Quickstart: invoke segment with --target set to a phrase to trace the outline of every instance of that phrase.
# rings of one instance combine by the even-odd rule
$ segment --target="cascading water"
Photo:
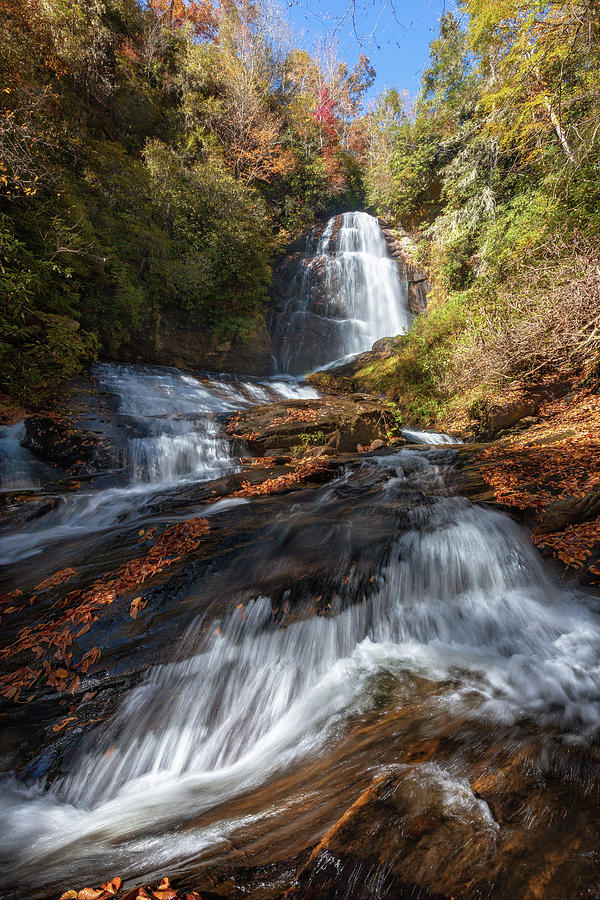
[[[397,262],[390,257],[377,219],[363,212],[350,212],[330,219],[315,247],[312,237],[308,239],[306,262],[294,279],[288,300],[275,318],[273,333],[275,354],[282,372],[301,374],[345,357],[370,349],[374,342],[385,336],[394,336],[406,331],[410,324],[406,278],[401,276]]]
[[[292,534],[315,523],[338,495],[350,494],[377,478],[370,506],[403,509],[404,531],[389,530],[390,549],[369,602],[358,602],[351,573],[330,616],[313,616],[282,629],[274,622],[272,601],[263,595],[237,608],[224,619],[195,624],[177,654],[184,658],[154,669],[140,686],[132,690],[111,722],[92,733],[71,764],[71,771],[49,788],[9,786],[4,792],[3,812],[10,863],[3,878],[38,870],[49,883],[68,872],[85,878],[96,866],[133,875],[151,854],[170,867],[188,863],[197,851],[242,825],[218,812],[226,803],[255,791],[281,773],[293,771],[346,739],[350,722],[380,705],[379,682],[394,680],[406,700],[416,679],[438,685],[435,705],[429,707],[428,718],[466,717],[506,727],[534,715],[539,726],[571,742],[588,740],[600,728],[600,619],[586,598],[560,588],[546,572],[531,545],[509,519],[447,495],[439,467],[423,453],[407,450],[371,461],[290,510],[273,527],[273,534]],[[207,826],[194,825],[194,820],[214,809],[216,814]]]
[[[308,386],[279,378],[258,382],[207,378],[202,380],[174,370],[139,368],[102,364],[95,367],[95,375],[102,386],[118,398],[119,413],[132,419],[143,436],[131,438],[127,441],[125,466],[129,477],[126,486],[101,489],[81,489],[75,494],[61,495],[55,508],[23,533],[0,536],[0,565],[7,565],[61,543],[68,542],[95,532],[100,534],[117,523],[142,517],[157,493],[186,483],[205,482],[236,471],[239,467],[217,417],[244,407],[283,398],[295,399],[315,397],[317,392]],[[13,487],[31,487],[33,474],[38,473],[38,484],[45,482],[39,472],[49,472],[38,463],[36,468],[31,454],[20,446],[22,426],[11,430],[0,444],[0,455],[4,443],[10,450],[0,457],[0,469],[5,483]]]
[[[0,799],[4,833],[0,879],[3,897],[45,899],[73,883],[97,883],[114,873],[148,882],[151,876],[198,871],[300,859],[382,773],[409,768],[408,787],[426,808],[433,795],[443,798],[444,828],[453,814],[496,837],[502,828],[469,780],[469,763],[494,751],[504,772],[532,742],[542,748],[532,768],[537,779],[555,753],[554,781],[571,778],[569,751],[585,761],[600,733],[600,618],[596,600],[553,580],[526,536],[509,518],[452,495],[446,480],[455,458],[449,435],[406,429],[410,443],[435,445],[359,457],[331,483],[286,497],[230,498],[207,506],[194,487],[239,468],[218,417],[260,402],[315,397],[313,389],[293,379],[196,378],[174,370],[103,365],[95,373],[131,429],[124,450],[125,484],[58,495],[57,505],[18,533],[0,537],[0,557],[7,563],[43,553],[69,560],[79,540],[92,559],[106,548],[100,535],[126,536],[139,558],[147,526],[208,515],[217,550],[207,560],[196,556],[168,581],[143,590],[151,614],[130,646],[149,645],[155,652],[112,707],[106,698],[115,688],[96,673],[89,695],[100,693],[99,713],[61,746],[60,764],[39,763],[49,779],[30,767],[28,782],[6,779]],[[329,222],[275,327],[281,369],[292,374],[368,348],[377,338],[402,332],[409,324],[405,288],[374,218],[351,212]],[[16,427],[0,437],[0,470],[5,488],[27,489],[48,475],[21,446],[22,428]],[[344,897],[406,896],[386,889],[375,865],[376,886],[365,893],[350,880]],[[415,846],[434,820],[427,811],[407,833]],[[284,896],[262,868],[258,896]],[[520,784],[508,820],[514,829],[526,794]],[[447,760],[406,765],[432,747]],[[118,651],[116,681],[127,680],[127,665]],[[485,896],[508,896],[489,881]],[[544,807],[539,815],[554,822],[561,818]],[[595,775],[587,774],[591,792],[600,789]],[[156,499],[169,496],[171,516]],[[117,628],[107,613],[107,637]],[[533,814],[521,814],[528,829]],[[394,839],[405,832],[400,821]]]
[[[25,435],[25,429],[23,423],[17,423],[16,425],[0,428],[0,491],[28,490],[40,487],[42,483],[52,478],[52,473],[32,453],[22,446]]]

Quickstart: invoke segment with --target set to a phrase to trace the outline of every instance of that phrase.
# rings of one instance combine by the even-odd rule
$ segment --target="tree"
[[[483,101],[490,114],[490,125],[503,147],[516,150],[525,163],[548,153],[548,137],[552,134],[566,162],[573,163],[595,151],[599,129],[600,113],[597,97],[599,82],[599,63],[600,5],[594,0],[510,0],[489,4],[476,0],[466,0],[465,7],[469,14],[469,32],[471,45],[480,58],[480,68],[485,81]]]

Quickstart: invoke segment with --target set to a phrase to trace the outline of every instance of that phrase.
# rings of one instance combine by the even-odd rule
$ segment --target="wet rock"
[[[472,895],[473,882],[481,879],[484,865],[495,852],[499,829],[486,803],[476,795],[465,780],[453,777],[433,762],[396,767],[393,771],[378,776],[333,826],[328,830],[298,873],[298,884],[293,897],[342,897],[347,876],[351,871],[356,897],[407,896],[409,887],[418,896]],[[375,890],[377,880],[386,889],[380,893]]]
[[[426,313],[428,298],[431,288],[428,277],[414,261],[414,257],[417,248],[416,242],[409,234],[398,232],[386,227],[382,227],[382,233],[386,242],[389,255],[397,261],[402,270],[402,276],[407,278],[408,285],[409,305],[414,314]]]
[[[589,521],[600,515],[600,486],[596,486],[589,491],[583,492],[583,496],[573,496],[547,504],[539,510],[535,530],[538,535],[561,530],[570,525]]]
[[[135,335],[130,344],[110,348],[112,358],[125,362],[137,363],[141,362],[176,367],[186,370],[201,370],[253,375],[263,375],[270,372],[273,366],[271,340],[264,317],[260,319],[244,339],[223,341],[215,337],[207,323],[196,319],[185,311],[177,308],[163,310],[155,330],[145,329],[143,333]]]
[[[43,461],[53,466],[74,474],[91,474],[120,468],[123,463],[122,448],[113,444],[104,436],[80,427],[70,418],[53,415],[34,415],[25,420],[26,437],[24,445]]]
[[[280,402],[245,411],[229,419],[227,426],[229,434],[239,440],[244,440],[254,453],[262,455],[276,448],[278,452],[286,449],[328,445],[341,452],[355,452],[357,444],[370,445],[373,440],[385,438],[396,426],[387,404],[364,395],[355,394],[346,396],[328,397],[316,400],[307,400]]]

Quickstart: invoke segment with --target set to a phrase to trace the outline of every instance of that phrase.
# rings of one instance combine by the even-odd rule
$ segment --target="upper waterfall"
[[[349,212],[331,218],[318,239],[311,233],[307,240],[306,252],[295,270],[282,306],[273,319],[273,338],[275,355],[282,372],[300,374],[346,356],[368,350],[380,337],[396,335],[407,330],[410,324],[406,272],[402,278],[399,263],[390,257],[377,219],[363,212]]]

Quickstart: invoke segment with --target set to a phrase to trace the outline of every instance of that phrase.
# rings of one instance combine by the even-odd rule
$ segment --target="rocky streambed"
[[[4,897],[47,898],[105,883],[105,896],[300,897],[590,897],[598,881],[598,723],[600,624],[597,599],[553,574],[542,562],[527,533],[500,509],[527,514],[494,478],[507,447],[558,448],[556,422],[543,405],[482,444],[418,444],[381,400],[360,394],[322,396],[298,383],[217,380],[164,370],[107,367],[93,381],[76,383],[61,408],[26,423],[26,449],[52,474],[40,485],[3,492],[0,543],[4,564],[1,737],[6,858],[2,870]],[[592,397],[588,387],[553,412],[562,419]]]

